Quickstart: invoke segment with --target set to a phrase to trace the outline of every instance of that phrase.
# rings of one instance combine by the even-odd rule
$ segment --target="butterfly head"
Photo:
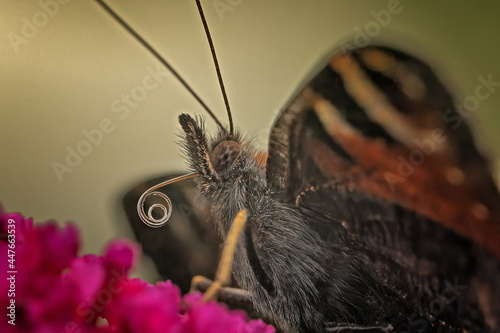
[[[242,173],[250,167],[249,162],[249,157],[248,144],[243,142],[242,138],[238,135],[231,135],[227,130],[220,130],[218,134],[213,138],[209,140],[205,133],[203,122],[199,119],[195,120],[190,116],[186,114],[179,115],[179,121],[185,134],[184,137],[183,146],[191,169],[198,174],[201,181],[202,188],[209,185],[216,183],[232,181],[241,176]]]
[[[182,143],[190,169],[197,174],[195,179],[203,197],[211,203],[210,208],[219,233],[224,237],[229,228],[234,217],[238,211],[244,208],[249,208],[248,196],[257,193],[265,193],[266,185],[264,167],[255,157],[256,155],[250,144],[239,135],[231,135],[225,130],[220,130],[218,134],[211,139],[206,136],[202,120],[194,119],[188,115],[183,114],[178,118],[184,132]]]

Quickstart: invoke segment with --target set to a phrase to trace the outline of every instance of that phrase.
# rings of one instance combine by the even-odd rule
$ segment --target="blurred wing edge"
[[[488,160],[477,149],[471,131],[449,92],[427,64],[407,54],[385,46],[369,46],[346,53],[337,53],[328,63],[299,93],[278,117],[271,132],[266,170],[267,183],[273,190],[286,196],[297,204],[301,196],[316,188],[341,183],[348,188],[362,191],[405,207],[431,219],[480,245],[500,258],[500,195],[494,181]]]

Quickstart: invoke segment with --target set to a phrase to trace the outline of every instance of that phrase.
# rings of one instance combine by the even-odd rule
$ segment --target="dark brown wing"
[[[280,115],[272,129],[267,166],[267,181],[272,188],[298,202],[303,194],[316,188],[344,182],[347,187],[365,192],[396,203],[438,222],[481,245],[500,257],[500,195],[494,182],[488,162],[478,150],[464,118],[471,114],[466,105],[456,105],[449,93],[427,64],[404,53],[385,47],[369,46],[350,53],[336,55],[329,62],[299,94]]]

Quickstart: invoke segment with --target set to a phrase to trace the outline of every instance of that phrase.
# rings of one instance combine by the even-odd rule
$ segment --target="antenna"
[[[107,12],[124,28],[138,41],[155,56],[155,58],[161,62],[178,80],[189,92],[209,114],[221,129],[225,131],[224,127],[211,110],[206,104],[199,96],[188,84],[181,76],[163,57],[128,24],[111,8],[102,0],[96,0],[97,3]],[[231,135],[232,133],[232,121],[230,117],[230,121]]]
[[[196,0],[196,2],[198,9],[204,28],[210,48],[215,67],[219,83],[223,97],[228,117],[230,128],[230,134],[232,137],[234,130],[233,125],[232,116],[229,103],[223,81],[215,50],[209,29],[204,14],[200,1],[201,0]]]
[[[171,215],[172,209],[172,204],[169,198],[163,193],[155,190],[166,185],[189,178],[194,177],[195,173],[191,173],[160,183],[150,188],[142,194],[138,201],[137,206],[138,215],[143,222],[150,227],[157,228],[162,226],[167,222]],[[125,29],[138,41],[147,49],[167,68],[211,116],[220,128],[224,131],[226,130],[214,114],[208,107],[205,102],[201,99],[180,75],[160,54],[127,23],[110,7],[102,0],[96,0],[99,5],[107,12]],[[200,1],[196,0],[197,6],[209,44],[217,75],[224,101],[228,117],[230,129],[229,133],[231,137],[234,132],[232,117],[228,100],[215,50],[208,26],[206,21]],[[148,210],[148,214],[145,213],[144,204],[148,196],[158,196],[165,200],[166,205],[158,204],[153,204]],[[163,213],[160,218],[154,218],[152,213],[155,208],[159,208]]]

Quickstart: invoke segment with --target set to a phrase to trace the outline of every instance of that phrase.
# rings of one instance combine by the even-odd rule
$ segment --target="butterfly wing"
[[[333,57],[329,62],[299,94],[279,116],[271,133],[266,172],[267,183],[276,191],[285,193],[289,200],[300,204],[301,197],[312,191],[338,184],[400,205],[442,224],[500,256],[500,196],[487,161],[476,147],[470,130],[465,121],[472,111],[471,106],[455,104],[452,97],[430,68],[420,60],[401,52],[385,47],[371,46],[356,50],[349,54],[341,53]]]

